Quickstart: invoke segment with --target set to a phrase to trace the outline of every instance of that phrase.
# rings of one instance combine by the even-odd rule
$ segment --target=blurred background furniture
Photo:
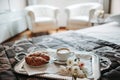
[[[90,21],[90,22],[92,26],[104,24],[111,22],[113,20],[110,18],[110,14],[105,13],[104,10],[97,10],[94,15]]]
[[[0,29],[1,27],[0,32],[0,43],[1,43],[10,38],[26,30],[27,28],[27,24],[24,11],[11,11],[1,14],[0,15]]]
[[[99,3],[83,3],[81,4],[76,4],[69,6],[65,8],[65,11],[67,15],[67,29],[80,29],[85,28],[91,26],[90,20],[94,17],[94,14],[96,10],[101,9],[104,7]]]
[[[58,8],[53,6],[45,5],[30,5],[32,6],[28,6],[24,9],[26,10],[27,18],[29,26],[29,28],[33,33],[44,32],[51,30],[54,30],[58,28],[57,25],[57,20]]]
[[[120,13],[118,14],[111,15],[107,18],[110,20],[116,22],[120,24]]]

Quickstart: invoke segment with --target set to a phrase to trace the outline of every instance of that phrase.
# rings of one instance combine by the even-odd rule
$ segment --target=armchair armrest
[[[56,25],[58,25],[58,21],[57,18],[59,11],[59,9],[56,9],[54,14],[55,22],[56,20]]]
[[[94,16],[96,10],[95,9],[91,9],[89,12],[89,23]]]
[[[96,11],[98,10],[102,10],[103,8],[104,7],[100,4],[96,3],[95,6],[92,7],[89,12],[89,22],[94,16]]]
[[[26,17],[28,28],[31,30],[33,30],[32,27],[34,24],[35,20],[35,16],[33,12],[29,10],[24,11],[26,12]]]
[[[65,8],[66,16],[67,24],[68,26],[70,15],[70,10],[67,8]]]
[[[33,11],[27,10],[27,14],[30,18],[30,19],[33,23],[35,20],[35,16]]]
[[[34,21],[35,21],[35,15],[34,10],[33,10],[35,6],[34,7],[30,6],[29,6],[25,8],[25,11],[28,18],[29,16],[31,20]]]

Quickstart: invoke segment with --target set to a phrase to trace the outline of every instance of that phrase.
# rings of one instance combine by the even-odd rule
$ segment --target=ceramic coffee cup
[[[74,54],[75,53],[71,52],[68,48],[60,48],[59,50],[58,48],[56,54],[57,52],[57,60],[62,61],[68,61],[66,60]]]

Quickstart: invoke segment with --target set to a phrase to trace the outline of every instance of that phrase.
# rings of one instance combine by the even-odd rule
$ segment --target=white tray
[[[98,56],[90,52],[87,52],[83,51],[85,52],[81,51],[83,52],[78,52],[74,51],[78,58],[79,56],[80,60],[81,58],[82,60],[85,64],[85,65],[88,70],[89,74],[88,73],[88,78],[81,79],[83,78],[79,78],[76,80],[92,80],[90,79],[95,80],[99,79],[100,75],[100,71],[99,58]],[[50,62],[46,65],[45,65],[47,69],[43,69],[43,71],[40,70],[41,73],[34,76],[37,76],[47,78],[62,79],[72,80],[73,79],[69,76],[63,76],[56,73],[56,70],[60,68],[58,67],[61,65],[55,64],[53,60],[55,59],[55,57],[56,53],[55,55],[56,50],[53,50],[49,49],[46,51],[48,51],[51,58]],[[23,58],[20,62],[15,65],[14,70],[16,73],[28,75],[26,71],[24,70],[23,65],[25,64],[25,60]],[[54,67],[54,68],[52,67],[53,65]],[[48,67],[49,66],[51,67]]]

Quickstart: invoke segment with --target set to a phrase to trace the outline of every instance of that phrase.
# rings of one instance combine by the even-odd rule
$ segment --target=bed
[[[34,76],[30,76],[19,74],[15,72],[14,72],[13,68],[17,62],[15,58],[15,55],[20,53],[22,52],[29,53],[31,48],[38,47],[39,49],[44,47],[45,48],[49,48],[56,49],[65,47],[70,49],[73,50],[84,51],[82,50],[89,52],[93,52],[99,56],[102,57],[102,56],[107,58],[111,60],[112,64],[107,68],[103,70],[101,70],[101,75],[100,79],[103,80],[120,80],[120,56],[119,58],[120,52],[120,30],[119,32],[120,27],[116,22],[113,22],[109,23],[102,25],[89,28],[75,31],[70,31],[58,33],[50,35],[35,37],[34,37],[30,39],[25,39],[14,42],[11,42],[0,45],[0,80],[50,80],[51,79],[46,78],[39,78]],[[54,80],[52,78],[51,80]]]

